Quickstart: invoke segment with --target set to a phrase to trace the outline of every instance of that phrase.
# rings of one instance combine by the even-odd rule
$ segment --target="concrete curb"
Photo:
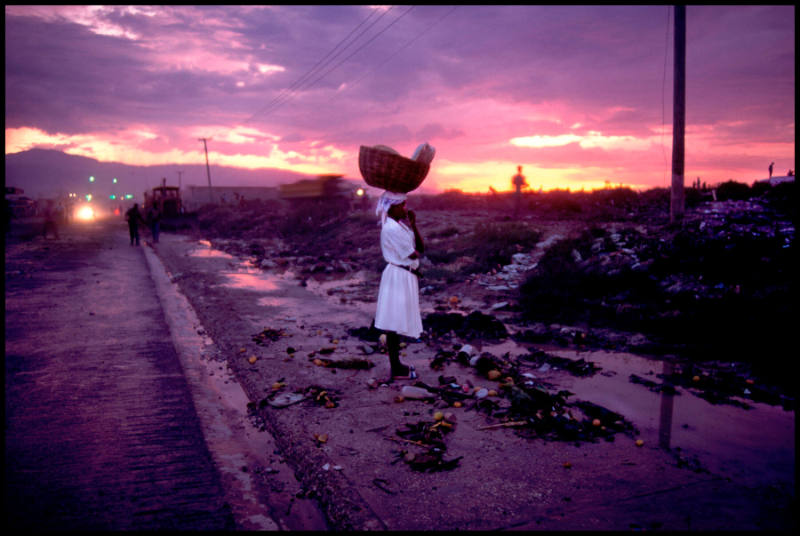
[[[175,345],[190,386],[209,447],[222,474],[226,487],[231,494],[243,494],[249,505],[246,512],[241,510],[238,517],[244,515],[253,518],[253,509],[259,519],[268,516],[266,506],[253,504],[250,482],[243,483],[229,474],[236,469],[229,460],[216,455],[215,443],[227,441],[226,449],[230,451],[230,441],[236,441],[236,433],[225,424],[225,420],[246,420],[247,406],[251,398],[230,372],[223,380],[214,381],[214,374],[207,356],[212,354],[216,345],[208,336],[202,337],[197,332],[206,332],[190,304],[170,278],[162,262],[148,244],[143,249]],[[384,530],[388,528],[345,476],[334,471],[325,471],[322,467],[331,460],[323,453],[307,446],[267,408],[255,410],[306,491],[312,491],[333,530],[351,530],[355,531]],[[218,404],[209,404],[212,395],[216,395],[220,389],[226,389],[234,406],[222,407]],[[274,530],[278,528],[270,518],[262,522],[261,530]],[[214,396],[214,401],[225,397]],[[258,516],[259,505],[263,511]],[[221,428],[223,432],[214,432]]]

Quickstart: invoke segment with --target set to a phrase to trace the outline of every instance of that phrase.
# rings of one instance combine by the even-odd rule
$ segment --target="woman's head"
[[[401,203],[394,204],[390,206],[387,215],[392,218],[396,220],[400,220],[406,218],[406,202],[402,201]]]
[[[380,218],[381,223],[385,222],[386,217],[390,215],[392,218],[398,219],[396,216],[400,210],[405,217],[405,205],[406,195],[401,193],[397,193],[385,191],[378,200],[376,208],[376,215]],[[401,204],[403,208],[393,208]]]

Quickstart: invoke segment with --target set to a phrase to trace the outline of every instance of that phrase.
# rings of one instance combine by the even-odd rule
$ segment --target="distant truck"
[[[156,209],[160,216],[160,226],[162,230],[173,230],[190,227],[192,226],[192,220],[196,217],[196,213],[190,213],[184,210],[179,186],[166,186],[166,178],[162,178],[162,185],[153,188],[148,192],[144,192],[144,201],[142,209],[142,214],[146,219],[151,209]]]
[[[183,209],[181,200],[180,187],[166,185],[166,178],[162,178],[162,185],[155,187],[149,192],[144,192],[144,205],[143,209],[145,214],[153,207],[160,213],[162,218],[180,218],[183,214]]]

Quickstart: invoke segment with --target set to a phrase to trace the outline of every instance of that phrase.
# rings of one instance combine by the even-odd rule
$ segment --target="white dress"
[[[375,328],[382,330],[391,331],[414,338],[418,338],[422,331],[422,323],[420,314],[417,276],[396,265],[407,266],[415,270],[419,265],[419,260],[407,258],[415,251],[414,234],[412,230],[388,216],[381,229],[381,250],[387,265],[382,274],[378,295],[375,319]]]

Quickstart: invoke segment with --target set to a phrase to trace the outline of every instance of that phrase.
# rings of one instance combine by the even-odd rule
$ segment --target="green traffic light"
[[[108,197],[112,200],[116,199],[116,198],[115,194],[112,194]]]
[[[89,182],[93,182],[95,181],[95,177],[94,176],[90,176],[89,178]]]

